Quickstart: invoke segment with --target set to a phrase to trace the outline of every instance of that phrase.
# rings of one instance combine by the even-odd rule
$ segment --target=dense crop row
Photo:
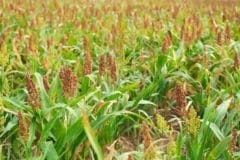
[[[175,0],[165,1],[161,0],[119,1],[102,0],[98,1],[54,0],[47,1],[15,0],[0,0],[0,159],[99,159],[135,160],[142,159],[187,159],[192,160],[211,159],[236,159],[240,157],[240,87],[240,4],[238,0],[217,0],[213,1],[201,0]]]

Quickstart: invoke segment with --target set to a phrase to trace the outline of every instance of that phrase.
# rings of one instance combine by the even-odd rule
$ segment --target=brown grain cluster
[[[111,43],[115,44],[114,43],[116,42],[117,32],[117,26],[113,25],[112,24],[111,33]]]
[[[89,42],[87,37],[85,35],[83,38],[83,44],[84,50],[85,52],[89,52]]]
[[[149,20],[148,16],[145,15],[144,17],[143,24],[144,28],[147,29],[149,25]]]
[[[182,118],[185,116],[186,112],[185,108],[187,104],[185,93],[185,92],[181,84],[179,83],[177,83],[176,86],[176,92],[175,92],[177,108],[176,106],[176,114]]]
[[[185,92],[181,84],[179,83],[177,83],[176,86],[176,102],[178,107],[186,107],[187,103],[186,99]]]
[[[105,68],[106,70],[105,61],[105,56],[103,53],[100,57],[99,62],[99,75],[102,76],[105,74]]]
[[[203,63],[206,68],[208,68],[208,62],[209,64],[208,60],[208,57],[206,51],[204,51],[203,56]]]
[[[172,43],[172,35],[170,31],[168,31],[168,33],[165,37],[163,41],[162,49],[162,53],[165,54],[165,53]]]
[[[151,144],[152,142],[152,138],[150,134],[150,130],[149,126],[145,123],[143,125],[143,129],[142,134],[143,142],[145,150],[147,150]]]
[[[229,148],[229,152],[232,153],[237,151],[238,149],[237,142],[238,130],[234,129],[232,132],[232,138]]]
[[[128,158],[127,160],[134,160],[134,158],[132,154],[130,154],[129,153]]]
[[[36,88],[35,85],[29,75],[30,74],[26,74],[25,79],[26,77],[26,85],[28,93],[28,101],[29,105],[36,109],[37,108],[41,105],[39,96]]]
[[[5,42],[6,38],[6,33],[4,31],[1,36],[0,43],[0,48],[1,48],[3,43]]]
[[[78,87],[77,84],[77,77],[74,73],[73,75],[71,68],[70,70],[70,67],[66,66],[67,67],[61,68],[60,73],[60,78],[62,82],[63,87],[63,91],[62,95],[66,98],[72,97],[74,96],[76,92]]]
[[[30,52],[34,50],[33,45],[34,41],[34,37],[35,36],[31,35],[28,42],[28,51]]]
[[[85,52],[85,58],[83,66],[83,75],[87,75],[92,73],[92,60],[91,56],[89,52]]]
[[[217,32],[218,26],[214,18],[212,17],[211,16],[210,22],[211,26],[209,27],[211,27],[211,31],[215,33]]]
[[[47,48],[50,49],[53,45],[53,38],[49,38],[47,41]]]
[[[22,114],[23,113],[19,111],[18,113],[19,125],[19,137],[23,139],[25,141],[27,141],[29,137],[28,129],[28,125]]]
[[[239,53],[235,52],[234,59],[234,67],[237,71],[240,67],[240,66],[238,54]]]
[[[220,47],[222,44],[222,31],[220,29],[217,34],[217,43]]]
[[[48,92],[49,88],[50,89],[48,81],[48,76],[46,75],[44,76],[43,77],[43,82],[45,90]]]
[[[191,46],[194,42],[195,39],[200,39],[202,35],[203,30],[203,26],[201,22],[199,17],[195,15],[192,16],[187,18],[184,18],[183,23],[181,27],[180,35],[182,39],[183,39],[185,43]]]
[[[231,36],[230,26],[227,24],[225,30],[225,39],[226,43],[230,42]]]
[[[88,39],[85,35],[83,38],[83,45],[85,54],[83,68],[82,72],[83,70],[83,75],[87,75],[92,73],[92,60],[89,48],[89,44]]]
[[[116,63],[111,54],[110,54],[108,58],[109,63],[109,67],[110,75],[112,79],[113,82],[117,81],[116,65]]]

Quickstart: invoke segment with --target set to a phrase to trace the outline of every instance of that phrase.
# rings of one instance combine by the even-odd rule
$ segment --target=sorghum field
[[[240,24],[240,0],[94,0],[0,0],[0,160],[6,160],[118,160],[217,160],[227,160],[240,159]]]

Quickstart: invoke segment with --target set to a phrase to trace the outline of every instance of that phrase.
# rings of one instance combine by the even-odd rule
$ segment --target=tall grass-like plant
[[[189,159],[193,160],[206,159],[239,159],[240,155],[239,123],[240,85],[239,63],[240,43],[239,21],[240,7],[238,0],[219,1],[175,0],[166,1],[162,0],[117,1],[55,0],[44,1],[8,0],[1,0],[0,5],[0,159],[34,159],[47,160],[60,159],[73,160],[104,159],[108,160],[143,159]]]

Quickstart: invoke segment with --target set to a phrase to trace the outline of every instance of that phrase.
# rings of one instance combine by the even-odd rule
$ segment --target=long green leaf
[[[59,116],[59,114],[56,114],[46,125],[43,129],[43,131],[42,131],[39,143],[42,143],[44,140],[45,142],[45,140],[49,135],[51,130]]]
[[[222,133],[217,125],[213,123],[211,123],[210,126],[211,129],[215,135],[219,140],[222,140],[224,137],[223,133]]]
[[[227,100],[222,103],[218,106],[216,110],[215,123],[218,125],[221,123],[225,116],[227,112],[228,108],[230,105],[232,98],[231,98]]]
[[[104,160],[104,158],[101,148],[95,135],[94,136],[94,132],[90,125],[87,115],[86,111],[84,109],[82,110],[83,122],[84,128],[88,138],[93,148],[97,155],[98,159],[99,160]]]
[[[41,148],[44,154],[42,159],[45,159],[46,156],[48,160],[55,160],[59,159],[58,156],[57,152],[56,151],[52,142],[44,142],[41,146]]]
[[[134,107],[137,105],[138,105],[139,102],[146,96],[150,95],[153,90],[156,89],[157,85],[158,85],[159,81],[156,82],[152,84],[147,88],[141,92],[140,93],[139,95],[135,100],[133,104],[133,108]]]
[[[231,137],[227,137],[225,138],[218,143],[210,152],[207,157],[207,160],[214,160],[219,158],[219,155],[220,157],[223,153],[224,152],[225,152],[231,141]]]

